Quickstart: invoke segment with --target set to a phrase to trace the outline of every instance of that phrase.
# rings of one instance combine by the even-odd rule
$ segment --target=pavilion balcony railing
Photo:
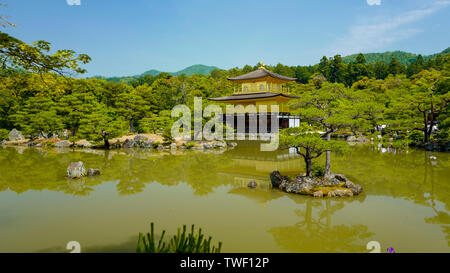
[[[234,88],[234,93],[237,94],[256,93],[267,92],[278,93],[289,94],[289,88],[285,87],[283,87],[279,89],[266,89],[268,88],[260,89],[247,89],[245,90],[241,88]]]

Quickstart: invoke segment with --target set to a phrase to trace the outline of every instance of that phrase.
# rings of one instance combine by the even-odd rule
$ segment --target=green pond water
[[[365,245],[370,241],[380,241],[382,253],[390,246],[397,252],[450,252],[450,154],[415,150],[399,152],[365,146],[354,146],[349,153],[332,155],[332,171],[342,173],[365,188],[362,195],[348,198],[316,199],[311,197],[284,193],[270,187],[269,173],[277,169],[283,174],[293,175],[302,171],[304,167],[303,161],[288,151],[260,152],[257,142],[240,142],[237,148],[223,152],[177,151],[176,153],[139,150],[45,150],[20,147],[0,147],[0,252],[70,252],[64,248],[69,241],[79,241],[82,252],[134,252],[139,232],[149,231],[149,222],[155,222],[158,234],[164,228],[170,234],[174,234],[178,226],[194,224],[216,240],[223,241],[223,252],[368,252]],[[100,176],[74,180],[65,179],[66,167],[73,161],[83,161],[86,167],[98,168],[103,172]],[[246,188],[251,179],[259,183],[256,189]]]

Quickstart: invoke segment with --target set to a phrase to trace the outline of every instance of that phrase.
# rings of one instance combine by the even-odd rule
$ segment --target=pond
[[[349,152],[332,155],[332,171],[342,173],[364,187],[364,193],[356,197],[315,199],[311,197],[284,193],[270,187],[269,173],[277,169],[283,174],[293,175],[302,171],[304,167],[302,159],[286,150],[274,152],[260,152],[256,142],[238,142],[236,149],[223,151],[178,151],[174,153],[134,149],[125,150],[48,150],[19,147],[0,147],[0,252],[69,252],[64,248],[69,241],[79,241],[83,252],[135,252],[138,232],[149,231],[150,222],[154,222],[158,233],[163,229],[173,235],[179,226],[194,224],[216,240],[223,241],[223,252],[368,252],[365,245],[370,241],[380,241],[382,251],[391,246],[398,252],[450,252],[450,154],[417,150],[393,151],[371,146],[353,146]],[[70,180],[64,177],[67,167],[73,161],[83,161],[86,167],[100,168],[101,176]],[[259,184],[255,190],[246,186],[252,179]]]

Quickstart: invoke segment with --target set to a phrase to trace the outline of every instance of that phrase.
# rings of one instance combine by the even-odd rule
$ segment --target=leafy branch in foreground
[[[219,242],[217,247],[215,246],[211,246],[212,237],[210,235],[207,240],[205,236],[202,232],[202,228],[199,229],[197,235],[195,232],[195,226],[192,224],[190,233],[187,233],[186,225],[183,225],[183,228],[178,228],[178,232],[170,240],[168,244],[164,241],[165,230],[164,229],[157,243],[154,234],[154,224],[152,221],[150,232],[145,234],[139,232],[139,237],[136,252],[141,253],[220,253],[223,242]]]

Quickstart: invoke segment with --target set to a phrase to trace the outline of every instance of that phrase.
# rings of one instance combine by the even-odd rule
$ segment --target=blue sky
[[[401,50],[415,53],[430,54],[438,52],[450,46],[450,0],[279,0],[275,1],[257,0],[65,0],[0,0],[9,7],[0,9],[0,14],[7,15],[17,27],[2,30],[26,42],[45,40],[51,42],[54,48],[69,49],[90,55],[93,60],[87,67],[89,75],[122,76],[139,74],[147,70],[176,71],[194,64],[214,65],[226,69],[247,64],[253,65],[260,61],[270,64],[305,65],[317,63],[322,56],[345,55],[362,52],[380,52],[392,50]],[[79,1],[81,5],[72,5]]]

